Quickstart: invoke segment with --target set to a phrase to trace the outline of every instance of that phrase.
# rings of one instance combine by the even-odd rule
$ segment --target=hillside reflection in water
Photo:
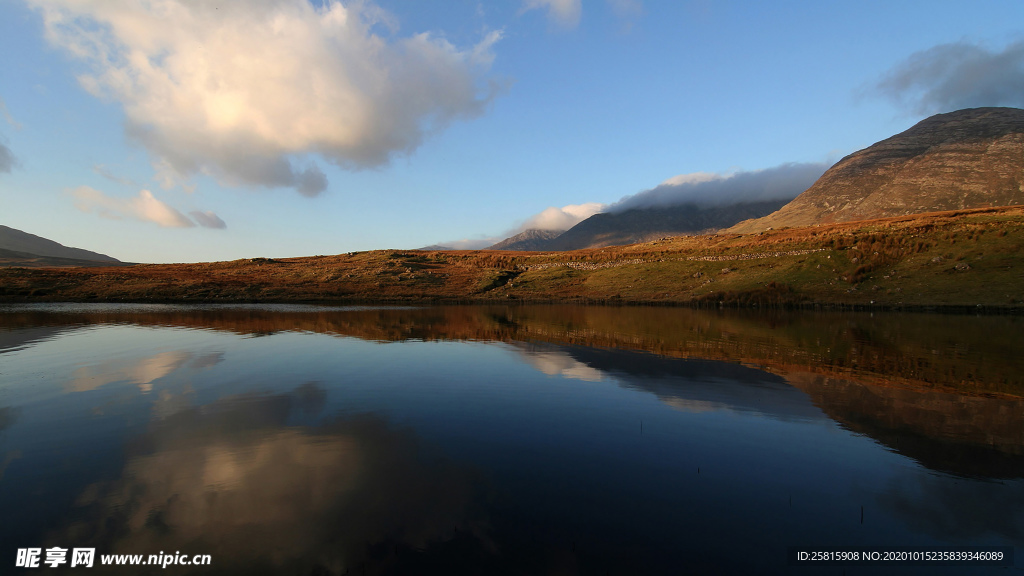
[[[796,545],[1021,545],[1024,541],[1024,368],[1018,318],[880,314],[763,314],[656,308],[609,308],[565,306],[390,308],[115,306],[58,305],[0,308],[0,511],[4,555],[29,546],[95,547],[99,553],[151,554],[169,550],[213,555],[214,564],[195,573],[394,574],[675,573],[688,568],[786,572],[785,548]],[[847,573],[880,573],[877,568],[847,568]]]

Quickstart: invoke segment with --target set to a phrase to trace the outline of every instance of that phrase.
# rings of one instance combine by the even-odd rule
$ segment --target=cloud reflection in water
[[[108,553],[149,553],[172,550],[212,554],[220,569],[304,573],[325,568],[337,574],[367,561],[378,562],[398,550],[423,549],[452,538],[456,531],[482,538],[483,517],[475,503],[476,478],[471,471],[448,462],[422,446],[411,429],[396,428],[379,415],[367,414],[341,417],[318,427],[285,427],[292,413],[314,411],[323,390],[307,383],[291,394],[227,397],[208,405],[188,408],[153,422],[149,431],[129,447],[130,457],[118,479],[88,487],[78,500],[86,515],[71,524],[58,540],[96,547]]]
[[[94,365],[82,366],[75,370],[65,388],[69,392],[86,392],[115,382],[125,382],[138,385],[143,393],[151,391],[154,382],[184,367],[189,360],[193,358],[193,353],[185,350],[174,350],[142,358],[123,358],[111,360]],[[209,368],[223,361],[224,352],[215,352],[195,358],[189,366],[197,370]]]

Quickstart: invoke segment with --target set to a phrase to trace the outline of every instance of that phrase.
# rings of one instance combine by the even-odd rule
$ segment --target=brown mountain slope
[[[809,189],[776,212],[765,217],[740,223],[728,231],[739,233],[759,232],[771,227],[778,228],[872,219],[938,211],[1024,204],[1024,110],[1013,108],[975,108],[931,116],[905,131],[846,157],[831,168]]]

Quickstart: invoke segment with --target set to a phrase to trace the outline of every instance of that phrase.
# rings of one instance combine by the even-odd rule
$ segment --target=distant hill
[[[24,265],[49,266],[97,265],[97,263],[114,264],[120,264],[119,260],[106,255],[78,248],[68,247],[53,241],[6,226],[0,225],[0,265]],[[23,260],[25,264],[18,264]]]
[[[747,202],[726,206],[709,206],[703,207],[692,204],[595,214],[549,242],[544,249],[560,251],[640,243],[668,236],[692,235],[714,231],[731,226],[741,221],[766,215],[780,208],[788,200],[776,200],[760,202]]]
[[[485,249],[492,250],[540,251],[550,249],[548,247],[552,241],[565,232],[564,230],[551,230],[529,229],[506,239],[491,246]]]
[[[827,171],[810,188],[773,214],[734,226],[729,232],[750,233],[767,229],[863,220],[949,210],[1019,205],[1024,203],[1024,110],[1013,108],[974,108],[932,116],[901,133],[847,156]]]
[[[44,256],[28,253],[0,249],[0,267],[44,268],[89,267],[128,266],[133,264],[117,261],[108,261],[90,260]]]

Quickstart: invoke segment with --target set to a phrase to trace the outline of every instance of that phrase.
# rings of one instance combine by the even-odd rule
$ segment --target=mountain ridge
[[[772,200],[757,202],[742,202],[725,206],[700,206],[690,203],[675,206],[651,208],[638,208],[629,210],[596,214],[578,224],[548,243],[546,250],[563,251],[633,244],[655,240],[665,237],[704,234],[731,226],[743,220],[768,214],[784,205],[788,200]]]
[[[772,228],[806,226],[901,216],[920,213],[1024,204],[1024,109],[991,107],[966,109],[930,116],[904,131],[845,157],[827,171],[808,189],[777,211],[764,217],[739,223],[726,231],[733,233],[750,233]]]
[[[541,251],[542,250],[548,250],[550,243],[561,235],[567,230],[554,230],[528,229],[485,248],[487,250]]]
[[[96,262],[121,263],[121,261],[110,256],[83,249],[65,246],[52,240],[3,225],[0,225],[0,249],[29,256]],[[12,254],[5,254],[5,258],[13,258]]]

